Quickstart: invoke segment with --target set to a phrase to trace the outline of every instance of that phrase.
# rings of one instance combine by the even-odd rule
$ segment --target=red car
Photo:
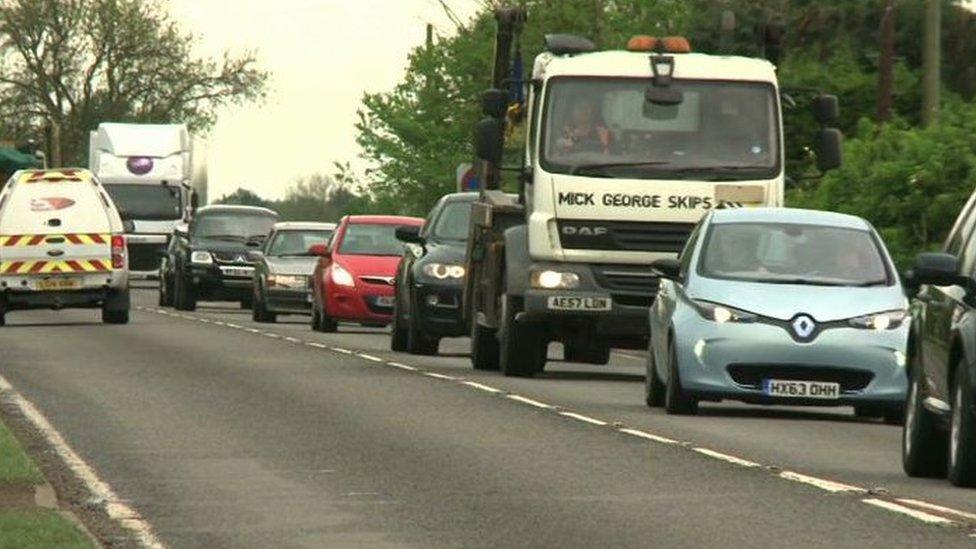
[[[311,246],[309,253],[319,256],[312,278],[312,329],[323,332],[335,332],[339,321],[353,322],[365,325],[385,326],[391,322],[394,303],[395,276],[404,250],[403,243],[395,238],[395,228],[403,226],[422,226],[424,219],[399,216],[346,216],[340,222],[328,244]]]

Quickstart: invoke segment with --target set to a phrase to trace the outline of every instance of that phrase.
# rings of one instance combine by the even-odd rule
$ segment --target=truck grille
[[[166,245],[161,243],[136,243],[130,242],[126,245],[129,256],[129,268],[133,271],[158,271],[161,263],[161,257],[160,253],[166,249]]]
[[[632,292],[651,295],[656,294],[660,278],[654,274],[649,267],[641,266],[617,265],[594,265],[594,271],[598,284],[602,287],[612,291]]]
[[[581,249],[679,253],[682,249],[696,224],[689,223],[641,222],[619,221],[592,221],[558,220],[557,225],[559,230],[561,246],[565,249]]]
[[[863,370],[839,367],[794,365],[754,364],[733,364],[728,366],[727,370],[735,383],[754,389],[760,389],[764,379],[831,382],[839,383],[843,392],[852,392],[864,390],[872,380],[874,376],[872,372]]]

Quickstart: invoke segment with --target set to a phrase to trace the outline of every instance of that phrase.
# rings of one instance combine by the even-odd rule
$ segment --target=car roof
[[[415,217],[392,215],[354,215],[346,217],[349,224],[392,224],[415,225],[423,225],[424,219]]]
[[[322,222],[299,222],[291,221],[289,222],[278,222],[273,226],[273,230],[277,231],[300,230],[334,230],[338,226],[334,223]]]
[[[818,225],[865,230],[871,230],[871,225],[864,219],[856,216],[834,212],[792,208],[777,208],[766,207],[762,208],[744,208],[722,209],[713,211],[710,222],[715,224],[734,223],[786,223]]]
[[[249,215],[264,215],[278,217],[278,213],[270,209],[262,207],[238,205],[210,205],[199,208],[194,215],[201,215],[219,213],[235,213]]]

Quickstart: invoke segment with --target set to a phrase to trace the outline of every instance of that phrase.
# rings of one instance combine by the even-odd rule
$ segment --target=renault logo
[[[808,339],[815,331],[817,327],[816,323],[809,315],[799,315],[793,320],[791,325],[796,336],[801,339]]]

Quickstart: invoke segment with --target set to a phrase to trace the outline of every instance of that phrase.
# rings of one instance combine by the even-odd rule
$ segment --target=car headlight
[[[268,286],[273,287],[277,286],[287,288],[303,288],[306,284],[305,277],[298,275],[279,275],[272,274],[267,277]]]
[[[849,320],[850,325],[856,328],[867,329],[871,329],[881,331],[900,327],[908,315],[907,310],[893,310],[856,317]]]
[[[211,253],[207,251],[193,251],[191,254],[191,262],[195,264],[213,264],[213,257]]]
[[[351,287],[355,286],[355,282],[353,276],[345,269],[339,265],[333,264],[331,271],[331,278],[334,283],[338,285]]]
[[[429,263],[422,266],[422,271],[425,275],[439,280],[452,279],[462,279],[465,275],[465,270],[464,266],[455,264]]]
[[[706,301],[694,301],[695,308],[702,317],[706,319],[720,324],[732,322],[742,323],[755,321],[757,317],[755,314],[743,311],[719,304]]]
[[[544,270],[540,271],[533,271],[531,274],[531,285],[536,288],[549,289],[571,289],[578,288],[580,284],[580,279],[578,274],[570,272],[563,272],[551,270]]]

